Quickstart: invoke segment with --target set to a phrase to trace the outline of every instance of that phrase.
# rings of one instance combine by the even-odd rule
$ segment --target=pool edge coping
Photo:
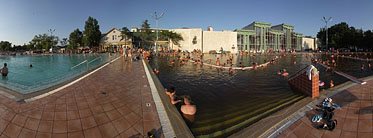
[[[149,67],[151,65],[147,64],[144,60],[142,60],[148,80],[151,90],[153,98],[153,100],[156,105],[156,107],[159,119],[162,127],[163,133],[166,138],[175,138],[179,136],[182,137],[194,137],[188,126],[187,126],[185,122],[182,118],[179,112],[177,111],[175,105],[170,105],[176,110],[177,115],[172,113],[176,111],[171,111],[173,109],[166,108],[166,106],[162,103],[164,102],[161,97],[159,92],[150,72]],[[181,132],[177,133],[174,131],[182,131],[182,130],[185,132]],[[178,121],[177,118],[181,118],[183,120]],[[163,85],[160,83],[162,86],[158,86],[163,88]],[[171,120],[176,120],[172,123]],[[174,128],[177,126],[182,126],[180,127]],[[187,130],[183,129],[183,128],[187,128]],[[170,101],[169,104],[171,104]],[[174,119],[169,119],[172,118]]]

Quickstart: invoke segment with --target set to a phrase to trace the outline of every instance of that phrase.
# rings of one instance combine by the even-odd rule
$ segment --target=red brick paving
[[[124,138],[131,137],[144,137],[151,130],[156,130],[161,131],[160,123],[147,79],[145,73],[142,62],[127,62],[122,58],[96,72],[84,79],[66,88],[46,97],[30,102],[22,104],[11,100],[0,94],[0,138],[4,137],[37,138],[63,137],[76,138],[80,137],[95,138],[120,137]],[[150,103],[152,107],[147,107],[145,103]],[[106,96],[101,94],[106,91]],[[160,133],[163,138],[163,131]],[[364,132],[369,131],[364,128]],[[365,128],[365,125],[360,126]]]
[[[342,106],[342,110],[336,110],[334,118],[338,121],[336,129],[332,131],[317,129],[314,127],[311,121],[312,117],[317,113],[313,110],[309,111],[308,113],[282,133],[279,137],[284,137],[291,138],[289,137],[300,138],[310,137],[323,138],[333,138],[337,137],[346,138],[352,138],[356,137],[361,138],[373,138],[373,99],[373,79],[364,85],[357,85],[349,88],[332,97],[333,101],[334,102]]]

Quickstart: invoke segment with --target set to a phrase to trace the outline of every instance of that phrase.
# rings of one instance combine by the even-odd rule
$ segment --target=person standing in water
[[[6,77],[8,73],[7,63],[4,63],[4,64],[3,68],[0,69],[1,75],[4,77]]]

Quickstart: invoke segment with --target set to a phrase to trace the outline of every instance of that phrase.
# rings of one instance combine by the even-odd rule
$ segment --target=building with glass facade
[[[237,32],[237,47],[239,51],[260,52],[272,51],[291,50],[301,50],[302,38],[302,34],[294,32],[294,26],[286,24],[280,24],[272,27],[270,23],[258,22],[254,22],[241,29],[236,29],[235,32]]]

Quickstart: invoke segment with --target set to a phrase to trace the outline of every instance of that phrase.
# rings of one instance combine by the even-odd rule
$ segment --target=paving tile
[[[93,107],[92,106],[91,110],[94,115],[96,115],[104,112],[103,108],[101,107],[103,106],[98,105]]]
[[[357,132],[358,124],[358,120],[356,119],[347,119],[346,117],[342,130],[348,131]]]
[[[360,118],[358,126],[358,132],[373,132],[372,127],[373,127],[372,122],[373,121],[369,119],[367,120],[361,120]]]
[[[302,123],[300,126],[299,126],[294,130],[293,130],[296,136],[302,138],[303,138],[309,133],[307,133],[309,129],[310,131],[311,127],[307,126],[306,125]],[[144,120],[144,125],[145,129],[146,127],[145,123],[148,122]],[[152,127],[156,130],[157,130],[157,126],[154,127],[156,128]],[[144,131],[148,131],[148,130],[150,131],[151,129],[150,130],[149,129]]]
[[[356,138],[357,137],[357,133],[355,132],[346,131],[342,131],[340,137],[341,138]]]
[[[84,136],[87,138],[102,138],[100,131],[98,127],[95,127],[91,128],[84,130]]]
[[[54,121],[53,126],[53,133],[66,133],[67,131],[67,121]]]
[[[51,138],[52,137],[52,133],[41,132],[37,132],[36,138]]]
[[[325,131],[325,132],[322,137],[323,138],[335,138],[339,137],[342,131],[341,129],[335,129],[332,131]]]
[[[0,118],[0,132],[3,132],[7,126],[8,126],[9,122],[5,120]]]
[[[115,108],[111,103],[107,103],[107,104],[102,105],[103,109],[105,112],[115,109]]]
[[[12,123],[13,123],[19,126],[23,127],[27,119],[28,118],[19,114],[17,114],[12,121]]]
[[[92,114],[90,110],[91,109],[81,109],[83,110],[79,110],[79,112],[80,118],[84,118],[92,116]]]
[[[65,133],[53,133],[52,136],[54,138],[67,138],[67,134]]]
[[[54,120],[54,118],[55,112],[51,112],[47,111],[47,112],[44,111],[41,118],[43,120]]]
[[[101,113],[99,114],[94,116],[95,119],[98,125],[101,125],[110,121],[110,120],[105,113]]]
[[[116,110],[111,110],[107,112],[106,113],[110,120],[114,120],[118,119],[123,115],[119,114],[121,113],[119,112],[115,109]]]
[[[67,114],[67,120],[71,120],[80,118],[79,113],[79,111],[75,110],[71,111],[68,111]]]
[[[44,111],[50,112],[54,112],[55,110],[55,104],[47,104],[46,106],[45,104]]]
[[[67,113],[65,112],[55,112],[55,116],[54,120],[67,120]]]
[[[132,112],[132,113],[129,114],[125,116],[126,120],[132,125],[139,121],[141,118],[136,114]]]
[[[60,105],[56,105],[56,112],[66,112],[67,110],[67,105],[65,104],[58,104]]]
[[[2,114],[1,118],[3,118],[5,120],[10,121],[14,118],[16,114],[13,112],[8,110],[7,112],[6,110],[6,112]]]
[[[131,109],[126,106],[121,106],[123,107],[118,108],[118,111],[124,116],[125,116],[131,113],[133,111]]]
[[[105,124],[104,124],[100,126],[99,127],[101,133],[103,137],[108,138],[112,138],[119,134],[117,130],[115,129],[114,125],[110,122]]]
[[[72,132],[70,133],[69,131],[68,135],[68,138],[84,138],[84,134],[83,131],[77,131],[76,132]]]
[[[159,120],[158,117],[158,113],[156,112],[143,112],[143,120],[146,121],[155,121]]]
[[[132,138],[142,137],[142,135],[134,129],[132,128],[130,128],[124,132],[119,135],[123,137],[121,138],[129,138],[132,137],[130,138],[134,137]]]
[[[41,119],[41,117],[43,112],[39,110],[35,110],[31,111],[31,112],[29,116],[30,117],[37,119]]]
[[[358,133],[358,138],[373,138],[373,133]]]
[[[36,131],[25,128],[24,127],[21,131],[20,135],[17,137],[22,138],[35,138],[37,133]]]
[[[82,125],[80,119],[75,119],[77,120],[69,120],[68,123],[68,132],[82,131]]]
[[[43,132],[52,132],[53,126],[53,121],[51,121],[41,120],[38,128],[38,131]]]
[[[18,136],[20,133],[22,129],[21,127],[16,125],[12,123],[8,124],[7,128],[3,131],[3,135],[4,134],[9,137],[18,137]]]
[[[121,118],[114,121],[113,122],[114,125],[117,131],[120,133],[124,132],[126,130],[131,127],[131,126],[128,122],[124,117]]]
[[[67,105],[67,111],[79,110],[78,109],[77,104],[75,103],[70,103],[68,104]]]
[[[93,117],[89,117],[81,119],[82,127],[84,129],[92,128],[93,127],[97,126],[97,124],[94,119]]]
[[[148,134],[146,133],[154,130],[158,132],[158,131],[162,131],[161,126],[159,121],[143,121],[144,125],[144,134]]]
[[[36,131],[38,129],[40,120],[38,119],[36,119],[29,117],[26,122],[24,126],[26,128],[30,129],[31,130],[35,130]]]

